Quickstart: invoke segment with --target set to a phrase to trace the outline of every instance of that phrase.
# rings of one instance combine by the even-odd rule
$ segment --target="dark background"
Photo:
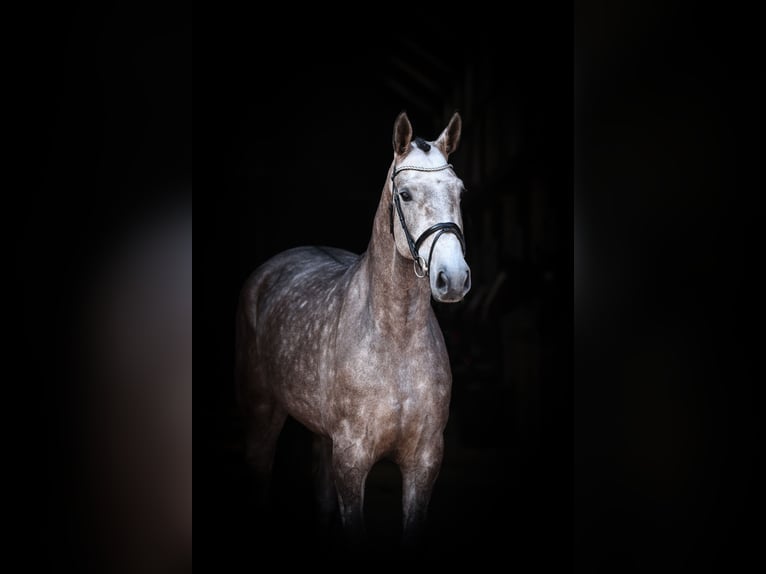
[[[763,335],[763,196],[763,67],[758,64],[763,47],[755,16],[740,6],[708,7],[678,1],[630,3],[577,2],[575,6],[575,254],[574,563],[587,571],[727,571],[763,567]]]
[[[443,16],[377,34],[368,26],[267,40],[257,34],[232,32],[217,52],[212,79],[216,126],[212,138],[220,169],[211,188],[198,198],[194,229],[206,239],[194,246],[201,263],[195,272],[197,338],[195,372],[195,559],[205,567],[222,558],[256,566],[260,555],[275,548],[317,550],[309,438],[296,423],[286,425],[275,462],[272,514],[261,518],[247,504],[249,484],[242,458],[242,435],[233,399],[234,316],[240,287],[257,265],[286,248],[308,244],[331,245],[362,253],[369,242],[373,218],[392,157],[391,137],[395,115],[406,109],[417,135],[435,140],[456,109],[463,115],[461,147],[450,159],[468,189],[462,206],[473,289],[463,303],[436,307],[449,348],[454,380],[444,466],[433,496],[425,555],[431,559],[493,559],[513,553],[519,563],[569,560],[571,544],[572,336],[572,14],[566,8],[551,19],[540,9],[519,6],[501,28],[482,18],[482,31]],[[383,463],[372,471],[367,484],[366,514],[375,560],[395,559],[401,519],[400,478],[395,466]],[[337,548],[322,556],[333,560],[343,557]]]
[[[5,15],[8,28],[3,36],[4,145],[1,236],[4,252],[5,325],[10,337],[3,354],[7,370],[4,387],[3,446],[6,459],[6,528],[10,535],[3,549],[18,556],[6,559],[29,570],[108,571],[118,557],[94,541],[87,504],[95,499],[87,481],[90,472],[107,458],[103,452],[87,453],[84,415],[102,407],[89,391],[82,366],[98,360],[85,350],[83,334],[85,305],[102,296],[104,274],[122,261],[118,248],[130,233],[136,238],[179,208],[190,209],[192,173],[192,11],[178,6],[156,6],[149,12],[132,2],[78,2],[65,5],[13,5]],[[136,425],[145,423],[140,407],[133,414]]]
[[[503,16],[466,7],[435,19],[398,6],[348,25],[314,25],[320,18],[296,9],[290,18],[204,12],[198,37],[198,91],[203,101],[195,239],[197,350],[195,361],[196,559],[205,571],[234,571],[233,561],[257,566],[265,555],[289,564],[311,559],[311,495],[305,436],[295,426],[287,427],[278,464],[277,516],[270,537],[262,538],[244,502],[247,490],[232,402],[232,321],[237,290],[247,273],[268,256],[294,244],[325,243],[362,251],[390,157],[391,122],[406,108],[419,135],[435,137],[455,107],[464,114],[465,137],[453,160],[470,191],[465,200],[466,237],[476,284],[465,304],[438,310],[453,353],[455,389],[446,461],[432,504],[431,554],[470,561],[499,557],[504,568],[555,565],[593,571],[721,571],[763,563],[762,380],[762,219],[763,111],[760,19],[735,7],[708,9],[678,1],[628,4],[576,2],[575,12],[511,5]],[[15,293],[7,302],[28,336],[19,376],[4,385],[9,442],[22,461],[7,474],[21,483],[8,488],[20,504],[17,534],[35,545],[23,558],[40,557],[38,528],[48,542],[45,559],[59,567],[68,554],[65,477],[76,477],[78,461],[69,458],[66,423],[77,419],[77,381],[67,370],[75,299],[110,237],[133,222],[144,203],[191,182],[192,15],[187,7],[145,10],[119,3],[82,4],[22,14],[6,37],[9,73],[7,117],[10,129],[3,231],[20,271],[5,282]],[[383,549],[394,546],[397,524],[396,473],[383,466],[371,477],[370,519]],[[573,240],[575,261],[575,371],[571,371],[568,274]],[[503,269],[508,279],[482,315],[483,290]],[[324,169],[342,157],[356,160],[343,177]],[[574,239],[570,210],[574,158]],[[53,462],[38,473],[42,449]],[[290,551],[270,543],[285,535]]]
[[[99,398],[109,385],[106,379],[94,394],[82,365],[99,361],[86,350],[85,312],[105,294],[105,274],[124,263],[127,246],[180,210],[190,211],[192,178],[192,11],[179,6],[157,5],[150,11],[128,2],[80,2],[71,4],[11,8],[7,21],[14,22],[4,40],[7,68],[6,152],[4,159],[8,177],[3,193],[3,237],[12,266],[6,286],[16,294],[6,310],[19,324],[9,358],[24,375],[6,389],[6,433],[21,455],[14,465],[11,507],[21,506],[13,531],[20,540],[10,543],[28,569],[108,572],[125,566],[120,554],[100,545],[93,534],[93,515],[104,514],[104,508],[93,508],[92,471],[109,457],[109,453],[87,451],[100,431],[86,427],[87,416],[104,412]],[[132,424],[145,426],[151,404],[131,409]],[[146,523],[157,517],[137,507]]]

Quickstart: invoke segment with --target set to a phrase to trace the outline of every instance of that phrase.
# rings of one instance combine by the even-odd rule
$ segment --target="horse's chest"
[[[427,429],[443,427],[447,418],[450,390],[450,378],[448,362],[436,360],[427,354],[408,356],[389,353],[365,353],[345,362],[339,371],[333,395],[339,400],[333,404],[334,419],[344,426],[344,432],[364,436],[365,440],[383,450],[392,448],[407,437],[423,432]]]
[[[442,349],[421,347],[405,348],[388,347],[384,342],[366,346],[362,340],[359,345],[346,354],[340,362],[338,377],[344,385],[361,387],[370,389],[381,386],[395,395],[404,398],[423,392],[434,385],[449,384],[450,374],[448,357]]]

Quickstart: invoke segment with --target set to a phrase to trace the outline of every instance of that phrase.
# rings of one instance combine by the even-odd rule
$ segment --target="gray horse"
[[[451,369],[442,334],[431,306],[430,297],[442,302],[459,302],[470,289],[470,271],[465,261],[460,202],[463,184],[446,161],[460,140],[461,119],[457,112],[435,142],[413,139],[410,121],[404,112],[395,121],[393,137],[394,156],[374,220],[372,237],[366,252],[360,256],[336,248],[304,247],[290,249],[268,260],[251,275],[242,289],[237,314],[237,376],[239,396],[248,420],[247,458],[264,485],[268,481],[278,436],[288,414],[315,434],[320,457],[319,486],[320,513],[327,516],[339,509],[344,529],[353,540],[363,534],[364,482],[373,464],[385,457],[397,463],[402,473],[404,541],[412,541],[422,529],[429,500],[443,457],[443,432],[447,422],[451,388]]]

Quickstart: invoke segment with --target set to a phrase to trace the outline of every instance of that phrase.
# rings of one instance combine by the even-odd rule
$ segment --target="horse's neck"
[[[391,202],[389,188],[385,187],[375,216],[372,237],[362,267],[369,281],[369,292],[368,304],[375,319],[376,327],[384,330],[399,338],[406,338],[428,328],[428,320],[431,309],[430,298],[430,288],[428,278],[418,278],[414,273],[412,260],[403,257],[397,252],[390,228],[390,210]]]

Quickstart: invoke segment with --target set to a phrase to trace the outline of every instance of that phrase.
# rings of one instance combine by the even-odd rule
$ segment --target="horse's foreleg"
[[[371,459],[358,444],[333,443],[332,468],[333,478],[337,492],[340,514],[344,530],[349,540],[353,543],[361,543],[364,539],[363,507],[364,501],[364,489],[366,478],[371,466]]]
[[[422,536],[432,490],[441,466],[443,455],[443,440],[440,435],[434,443],[424,447],[414,456],[400,465],[402,476],[403,504],[403,525],[404,545],[410,547],[416,546]]]

